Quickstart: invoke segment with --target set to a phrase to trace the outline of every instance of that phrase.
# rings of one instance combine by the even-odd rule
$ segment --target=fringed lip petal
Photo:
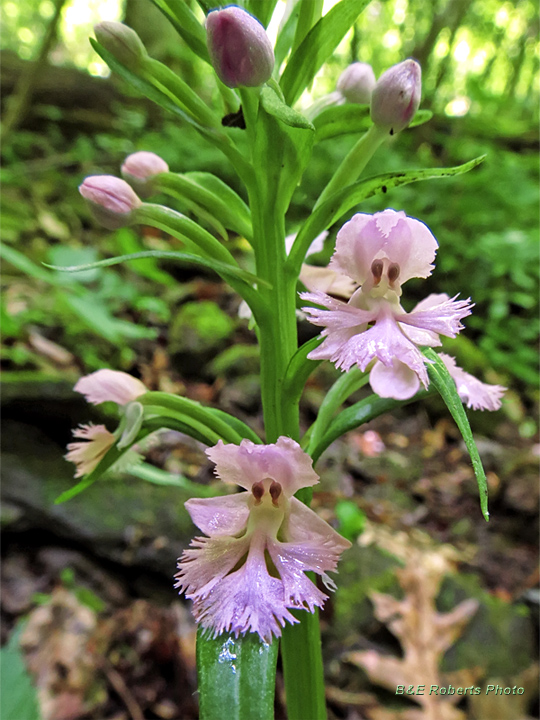
[[[73,430],[74,437],[83,440],[83,442],[74,442],[67,445],[67,453],[65,459],[75,464],[77,468],[75,475],[76,478],[86,475],[96,468],[101,460],[112,446],[115,444],[115,436],[103,425],[95,425],[90,423]]]
[[[501,406],[501,400],[503,395],[507,388],[503,386],[490,384],[482,382],[472,375],[461,369],[456,363],[454,358],[444,353],[440,353],[439,356],[444,363],[456,384],[457,391],[460,398],[470,408],[474,410],[482,410],[497,411]]]
[[[290,505],[290,511],[287,521],[286,531],[289,542],[311,542],[320,546],[331,546],[337,555],[351,547],[351,543],[337,532],[326,522],[321,518],[310,508],[296,498],[291,498]]]
[[[76,392],[83,394],[88,402],[96,405],[108,401],[112,401],[122,406],[134,400],[148,391],[146,387],[141,381],[126,373],[107,369],[102,369],[79,379],[74,388]]]
[[[376,362],[370,373],[370,384],[374,392],[381,397],[389,397],[399,400],[405,400],[414,396],[420,388],[420,381],[418,375],[406,365],[394,359],[392,366],[387,366],[380,362]]]
[[[446,299],[439,303],[428,308],[419,310],[416,308],[410,313],[405,313],[396,315],[396,319],[400,322],[421,329],[451,337],[455,337],[463,327],[460,320],[470,315],[473,307],[469,299],[465,300],[456,300],[457,296],[451,299]]]

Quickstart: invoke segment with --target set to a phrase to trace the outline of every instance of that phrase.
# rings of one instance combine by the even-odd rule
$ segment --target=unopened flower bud
[[[121,173],[123,178],[132,186],[139,196],[143,197],[147,197],[151,195],[153,191],[152,184],[152,178],[159,174],[168,172],[169,168],[166,162],[159,156],[151,152],[143,151],[139,151],[128,156],[121,167]]]
[[[371,100],[371,118],[374,124],[380,128],[386,130],[391,134],[395,134],[407,127],[413,118],[419,106],[421,95],[421,69],[419,64],[412,59],[408,59],[390,68],[380,77],[373,90]]]
[[[130,224],[134,212],[142,203],[129,184],[123,180],[113,176],[102,175],[87,177],[79,187],[80,193],[87,201],[96,220],[109,230],[114,230]]]
[[[368,63],[355,62],[347,67],[340,76],[337,83],[337,89],[347,102],[359,104],[369,104],[372,92],[376,84],[376,79],[372,67]]]
[[[241,86],[254,87],[262,85],[271,77],[275,61],[272,45],[263,25],[252,15],[238,6],[230,6],[210,12],[206,20],[207,44],[212,64],[220,80],[229,87],[234,88]]]
[[[136,32],[129,27],[119,22],[109,21],[104,21],[95,26],[94,31],[98,42],[122,64],[129,69],[135,71],[139,70],[143,62],[148,57],[146,49]]]

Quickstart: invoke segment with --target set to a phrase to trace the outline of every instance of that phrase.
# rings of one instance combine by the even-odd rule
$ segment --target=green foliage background
[[[385,199],[373,198],[357,210],[372,212],[391,206],[426,221],[440,242],[437,268],[429,283],[429,291],[470,294],[476,305],[467,333],[445,346],[469,369],[492,382],[505,383],[530,400],[536,396],[538,279],[537,127],[539,46],[537,14],[533,2],[392,0],[384,2],[373,1],[315,81],[310,97],[301,97],[300,107],[333,90],[339,73],[354,59],[372,63],[377,75],[406,56],[415,56],[423,65],[423,105],[436,113],[429,124],[406,131],[383,148],[367,169],[367,175],[401,169],[455,165],[486,152],[488,160],[475,172],[441,183],[423,183],[393,190]],[[70,276],[45,270],[40,263],[75,264],[118,253],[168,245],[163,238],[141,238],[140,232],[125,229],[112,234],[94,226],[76,188],[86,174],[117,172],[126,154],[143,148],[161,155],[175,171],[208,170],[235,184],[227,163],[185,125],[128,94],[102,120],[74,107],[32,102],[4,143],[3,239],[10,253],[4,265],[3,361],[7,369],[18,373],[44,370],[43,362],[26,340],[34,328],[75,354],[85,371],[106,365],[129,369],[146,342],[163,334],[180,306],[191,299],[191,284],[177,285],[166,267],[147,261]],[[185,48],[150,3],[132,0],[116,11],[139,33],[155,56],[174,67],[211,103],[213,83],[208,82],[208,70],[201,61],[187,62]],[[85,38],[106,7],[96,0],[88,3],[63,2],[54,39],[47,53],[48,62],[98,73],[103,71]],[[27,0],[2,5],[3,57],[37,58],[55,12],[52,0]],[[304,181],[295,194],[291,217],[299,220],[309,214],[315,198],[355,138],[345,137],[323,142],[314,155]],[[331,241],[316,261],[325,262],[331,253]],[[210,326],[222,320],[216,304],[215,319],[207,314]],[[231,246],[244,253],[242,239],[232,240]],[[4,101],[4,115],[20,88]],[[408,300],[419,299],[411,282]],[[185,307],[182,323],[191,317]],[[114,86],[128,93],[115,78]]]

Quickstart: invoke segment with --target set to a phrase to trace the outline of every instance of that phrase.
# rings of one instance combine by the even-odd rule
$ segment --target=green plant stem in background
[[[314,210],[332,195],[336,192],[356,181],[363,170],[373,155],[388,135],[386,130],[382,130],[373,124],[369,129],[357,142],[349,152],[342,162],[319,197],[315,205]]]

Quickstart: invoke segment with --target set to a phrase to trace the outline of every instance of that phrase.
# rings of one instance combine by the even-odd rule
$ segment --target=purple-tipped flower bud
[[[397,133],[407,127],[413,118],[419,106],[421,95],[421,69],[419,64],[412,59],[408,59],[388,69],[379,79],[372,93],[371,102],[371,119],[376,126],[393,134]]]
[[[79,187],[80,193],[87,201],[93,214],[97,221],[109,230],[114,230],[130,224],[134,212],[142,203],[129,184],[123,180],[113,176],[103,175],[87,177]]]
[[[104,21],[95,26],[94,30],[97,41],[121,63],[129,69],[135,71],[139,70],[144,62],[148,57],[146,49],[136,32],[129,27],[119,22],[109,21]]]
[[[275,61],[272,45],[263,25],[251,14],[239,7],[232,5],[225,8],[210,12],[206,20],[207,44],[212,64],[220,80],[229,87],[234,88],[241,86],[254,87],[262,85],[271,77]]]
[[[169,172],[168,164],[160,157],[154,153],[145,151],[139,151],[128,156],[121,167],[121,173],[124,179],[132,186],[139,196],[144,197],[148,197],[153,193],[152,178],[159,174]]]
[[[376,84],[376,79],[372,67],[368,63],[355,62],[347,67],[340,76],[337,83],[337,89],[344,98],[350,103],[363,104],[369,104],[372,92]]]

